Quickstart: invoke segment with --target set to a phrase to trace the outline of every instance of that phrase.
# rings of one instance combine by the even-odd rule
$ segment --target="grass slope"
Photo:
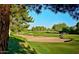
[[[8,53],[11,54],[32,54],[36,53],[35,50],[33,50],[27,42],[26,39],[25,39],[21,37],[12,35],[12,36],[9,37],[8,46]]]

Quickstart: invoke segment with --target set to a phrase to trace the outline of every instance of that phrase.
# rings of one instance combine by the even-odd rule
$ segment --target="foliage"
[[[43,26],[35,26],[37,27],[32,27],[32,31],[46,31],[46,28]]]
[[[32,48],[31,47],[25,39],[21,37],[13,35],[12,34],[9,38],[8,45],[8,53],[11,54],[17,54],[15,53],[20,54],[35,54],[37,52]]]
[[[42,7],[45,11],[47,9],[52,11],[53,12],[57,14],[59,12],[64,13],[68,13],[73,19],[78,20],[79,20],[79,4],[30,4],[28,5],[29,4],[25,5],[29,8],[29,10],[33,11],[32,10],[36,12],[38,14],[40,14],[42,11]],[[59,26],[54,30],[59,31],[63,31],[74,34],[79,34],[79,33],[78,22],[76,26],[77,28],[75,30],[75,27],[65,28],[61,29],[57,29]],[[54,24],[54,26],[55,26],[55,25]],[[61,27],[60,26],[60,28],[61,28]]]
[[[79,34],[79,21],[76,25],[76,33]]]
[[[29,24],[29,22],[33,22],[32,18],[33,17],[29,16],[28,12],[29,14],[28,8],[24,5],[22,4],[18,5],[14,4],[16,5],[10,5],[10,9],[11,13],[10,18],[10,27],[11,31],[16,32],[22,31],[23,30],[27,30],[27,29],[29,26],[28,22]]]
[[[27,4],[26,7],[27,5],[29,9],[34,11],[38,14],[42,12],[42,8],[51,10],[53,12],[58,13],[56,12],[66,13],[66,12],[73,18],[77,19],[78,21],[79,17],[79,4]]]
[[[79,30],[79,21],[76,25],[76,26]]]
[[[55,29],[53,30],[60,32],[58,31],[62,31],[64,28],[68,28],[68,26],[64,23],[59,23],[61,24],[57,24],[53,25],[52,29]]]
[[[69,32],[67,33],[74,34],[79,34],[79,22],[74,26],[70,27],[68,29],[66,28],[62,30],[67,30]]]

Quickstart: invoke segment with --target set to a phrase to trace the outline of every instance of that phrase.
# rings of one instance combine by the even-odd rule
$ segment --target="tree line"
[[[62,33],[75,34],[79,34],[79,21],[76,25],[72,26],[68,26],[68,25],[64,23],[54,24],[51,28],[47,28],[43,26],[39,26],[33,27],[29,30],[33,31],[38,31],[42,32],[40,31],[44,32],[48,32],[61,33],[62,31]]]

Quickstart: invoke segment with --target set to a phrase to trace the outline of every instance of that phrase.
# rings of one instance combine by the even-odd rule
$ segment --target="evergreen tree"
[[[29,12],[27,7],[26,6],[21,4],[22,5],[11,5],[10,9],[11,13],[10,18],[10,30],[13,32],[19,32],[23,30],[27,30],[27,29],[29,26],[28,22],[29,24],[29,22],[33,22],[32,19],[32,18],[33,17],[29,16]]]

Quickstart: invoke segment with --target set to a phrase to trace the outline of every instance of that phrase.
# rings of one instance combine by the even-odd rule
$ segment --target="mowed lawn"
[[[28,42],[32,45],[30,46],[33,47],[36,51],[38,54],[74,54],[72,53],[78,54],[79,52],[79,43],[52,43],[40,42],[42,43],[38,42]]]
[[[79,35],[66,34],[65,36],[64,34],[64,38],[68,38],[73,39],[72,42],[68,42],[54,43],[40,42],[29,42],[32,48],[34,48],[38,54],[74,54],[72,53],[78,54],[79,52]],[[31,33],[28,32],[24,34],[30,34],[36,36],[42,36],[55,37],[59,37],[59,34],[46,33],[38,32],[29,32]]]
[[[59,37],[60,34],[56,34],[54,33],[53,35],[53,32],[44,32],[32,31],[28,31],[24,32],[20,32],[19,34],[27,35],[25,34],[30,35],[37,36],[41,36],[54,37]]]
[[[38,53],[38,54],[73,54],[74,53],[74,54],[79,54],[79,35],[66,34],[66,35],[64,35],[64,38],[70,38],[70,39],[73,39],[72,42],[48,43],[48,42],[28,42],[28,41],[26,41],[27,40],[19,37],[15,37],[16,38],[12,37],[9,39],[9,50],[11,54],[13,52],[13,53]],[[28,34],[28,35],[34,35],[35,36],[59,37],[59,34],[47,33],[46,32],[25,32],[25,33],[22,33],[24,35]],[[29,43],[30,47],[33,48],[34,50],[31,51],[31,52],[30,52],[30,48],[28,47],[26,48],[21,46],[21,45],[18,45],[19,44],[19,42],[27,43],[27,42]],[[26,42],[25,41],[26,41]],[[25,45],[26,45],[26,44]]]

